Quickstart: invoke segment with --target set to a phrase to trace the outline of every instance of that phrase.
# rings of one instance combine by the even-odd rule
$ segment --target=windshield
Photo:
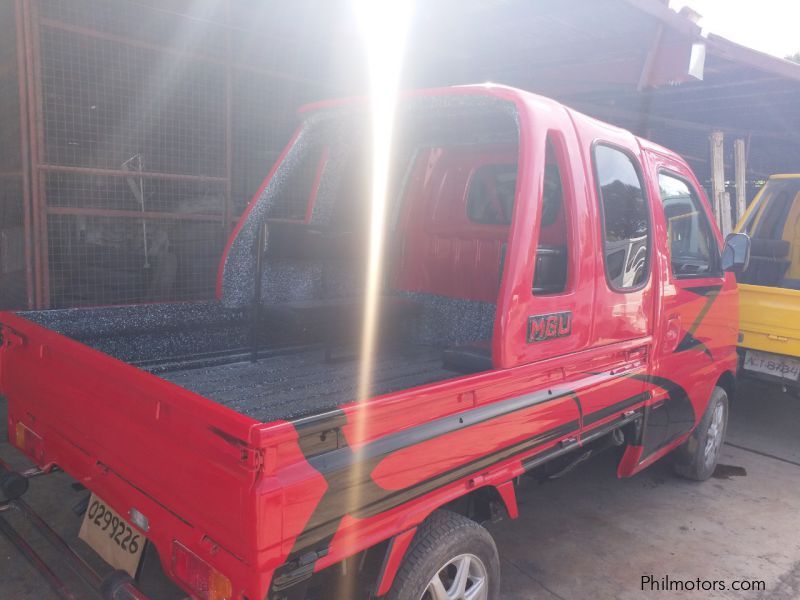
[[[748,267],[739,282],[763,286],[800,289],[800,178],[770,179],[763,189],[757,205],[741,229],[752,237],[751,259]]]

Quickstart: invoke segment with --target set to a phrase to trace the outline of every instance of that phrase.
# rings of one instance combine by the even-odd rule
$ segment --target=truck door
[[[654,298],[652,270],[652,239],[649,200],[643,177],[639,154],[634,147],[620,144],[621,139],[608,142],[601,140],[593,143],[592,158],[599,218],[600,240],[597,256],[599,275],[596,280],[595,325],[592,342],[595,347],[634,341],[645,354],[651,341]]]
[[[590,250],[592,232],[586,214],[585,179],[580,161],[570,159],[579,152],[576,141],[568,129],[553,129],[542,133],[531,157],[521,161],[519,186],[533,187],[529,200],[517,202],[511,240],[506,258],[506,276],[514,285],[501,313],[501,325],[508,333],[495,337],[495,343],[502,348],[500,365],[507,367],[536,363],[552,376],[551,381],[564,379],[564,368],[580,360],[573,355],[585,348],[591,334],[594,262]],[[567,114],[559,115],[568,126]]]
[[[509,253],[515,285],[500,322],[510,334],[503,336],[505,367],[533,363],[550,382],[561,381],[581,409],[581,434],[585,439],[632,421],[643,409],[652,336],[653,280],[650,265],[650,218],[637,141],[630,133],[604,126],[576,113],[548,131],[532,155],[535,160],[546,156],[543,166],[527,170],[532,178],[540,170],[539,191],[531,196],[539,204],[516,214]],[[597,193],[603,191],[609,225],[603,224],[604,208]],[[598,157],[596,186],[592,166],[596,149]],[[603,137],[609,141],[598,150],[593,141]],[[520,240],[528,242],[522,251]]]
[[[642,437],[642,462],[690,431],[703,413],[715,383],[714,356],[722,356],[722,343],[728,343],[731,337],[728,306],[728,292],[723,292],[724,274],[720,265],[719,239],[712,228],[708,205],[702,198],[699,185],[689,169],[682,163],[667,156],[648,153],[655,208],[654,215],[656,245],[659,249],[660,306],[652,368],[653,397],[647,412]]]
[[[613,128],[601,126],[587,120],[587,124],[578,123],[586,164],[590,166],[593,179],[589,186],[590,204],[595,212],[592,221],[595,242],[588,251],[595,262],[594,297],[592,306],[593,326],[587,349],[573,378],[584,378],[584,383],[579,392],[583,413],[583,438],[588,437],[617,423],[627,422],[641,412],[650,395],[647,380],[651,359],[653,334],[654,288],[651,200],[645,181],[641,153],[637,140],[629,133]]]

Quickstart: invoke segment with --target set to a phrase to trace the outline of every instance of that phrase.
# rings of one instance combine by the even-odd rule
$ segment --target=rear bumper
[[[128,515],[133,508],[148,519],[148,531],[138,530],[155,550],[163,572],[174,584],[192,598],[192,590],[178,580],[173,574],[172,555],[174,542],[178,541],[196,555],[232,581],[236,591],[248,597],[264,598],[270,581],[254,563],[249,563],[221,546],[215,544],[201,529],[149,495],[125,477],[90,455],[62,436],[51,434],[40,437],[40,445],[35,448],[26,448],[17,443],[16,435],[10,434],[10,440],[15,448],[24,454],[42,469],[58,468],[93,492],[121,515]],[[17,418],[14,403],[9,399],[9,432],[16,432]],[[137,596],[123,595],[128,591],[120,591],[114,600],[127,600]],[[6,509],[14,512],[17,507],[11,506]],[[4,497],[0,491],[0,501]]]
[[[27,490],[27,479],[46,473],[37,469],[33,469],[22,473],[14,473],[0,460],[0,475],[12,485],[3,485],[3,491],[0,495],[0,536],[4,537],[26,560],[48,585],[57,597],[67,600],[73,600],[79,597],[56,573],[28,542],[5,518],[14,511],[24,517],[32,526],[56,551],[62,562],[66,565],[105,600],[148,600],[127,573],[116,571],[103,578],[76,553],[65,540],[58,535],[22,498]]]

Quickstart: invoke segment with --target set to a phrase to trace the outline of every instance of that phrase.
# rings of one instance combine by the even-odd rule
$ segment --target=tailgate
[[[246,554],[254,539],[251,495],[259,455],[248,445],[249,433],[256,421],[11,313],[0,313],[4,339],[0,348],[0,392],[8,399],[10,435],[13,441],[16,423],[21,422],[42,439],[42,455],[35,458],[41,464],[69,461],[69,473],[92,488],[92,480],[109,471],[142,492],[197,531],[240,557]]]
[[[782,355],[800,357],[800,291],[791,289],[739,284],[740,301],[740,346]]]

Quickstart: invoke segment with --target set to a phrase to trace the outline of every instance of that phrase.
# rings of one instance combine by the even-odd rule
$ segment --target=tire
[[[420,527],[415,536],[386,600],[437,600],[448,597],[469,600],[499,600],[500,566],[497,548],[489,532],[479,524],[459,514],[444,510],[440,510],[433,513]],[[460,589],[462,594],[447,596],[441,592]],[[467,577],[456,580],[459,573],[466,573]],[[437,586],[434,582],[435,576],[441,585]]]
[[[720,387],[714,387],[706,411],[697,427],[687,441],[676,450],[675,459],[675,470],[677,474],[684,478],[696,481],[705,481],[714,473],[725,437],[729,411],[729,403],[726,391]]]

